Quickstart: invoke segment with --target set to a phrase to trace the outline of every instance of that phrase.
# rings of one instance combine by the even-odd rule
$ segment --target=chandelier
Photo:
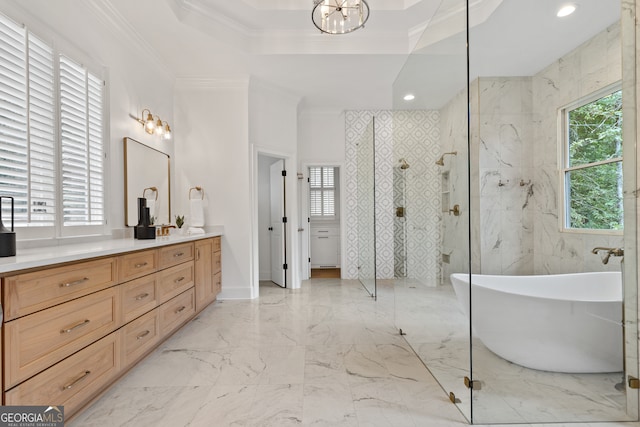
[[[312,13],[312,20],[314,24],[321,32],[331,34],[343,34],[352,32],[364,26],[369,17],[369,8],[366,0],[313,0],[314,5]]]

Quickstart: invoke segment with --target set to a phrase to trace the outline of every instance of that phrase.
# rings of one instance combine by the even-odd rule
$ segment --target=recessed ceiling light
[[[565,17],[571,14],[576,11],[576,6],[573,4],[568,4],[563,6],[559,9],[557,13],[557,17]]]
[[[411,94],[407,94],[402,98],[406,101],[410,101],[415,99],[415,95]]]

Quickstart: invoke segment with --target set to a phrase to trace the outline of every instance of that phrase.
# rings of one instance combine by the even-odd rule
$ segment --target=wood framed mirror
[[[141,196],[147,198],[147,205],[150,209],[150,213],[156,225],[169,224],[171,219],[170,202],[170,156],[162,152],[141,143],[131,138],[124,137],[124,178],[125,210],[125,225],[134,227],[138,223],[137,200]]]

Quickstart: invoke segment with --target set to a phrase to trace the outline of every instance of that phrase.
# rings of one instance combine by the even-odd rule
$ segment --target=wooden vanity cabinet
[[[9,273],[2,278],[2,302],[5,312],[0,348],[2,352],[2,403],[6,405],[64,405],[67,420],[195,315],[215,299],[220,287],[220,237],[214,237],[64,265],[54,265],[23,272]]]
[[[11,321],[4,323],[4,346],[5,350],[4,379],[4,388],[9,388],[39,372],[117,329],[121,323],[118,313],[118,289],[114,287]]]
[[[199,312],[210,303],[214,301],[221,289],[221,252],[220,237],[212,238],[198,241],[195,246],[196,256],[195,260],[196,280],[196,284],[195,288],[196,294],[196,311]]]
[[[106,258],[94,261],[83,262],[61,267],[56,267],[20,274],[8,276],[3,279],[3,304],[4,321],[11,320],[49,307],[64,302],[113,286],[118,282],[115,258]]]

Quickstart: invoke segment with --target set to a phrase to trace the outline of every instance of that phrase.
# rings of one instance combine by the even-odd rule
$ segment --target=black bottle
[[[138,198],[138,224],[134,228],[134,238],[139,239],[156,239],[156,231],[155,226],[150,225],[150,216],[149,209],[146,205],[146,198]]]

